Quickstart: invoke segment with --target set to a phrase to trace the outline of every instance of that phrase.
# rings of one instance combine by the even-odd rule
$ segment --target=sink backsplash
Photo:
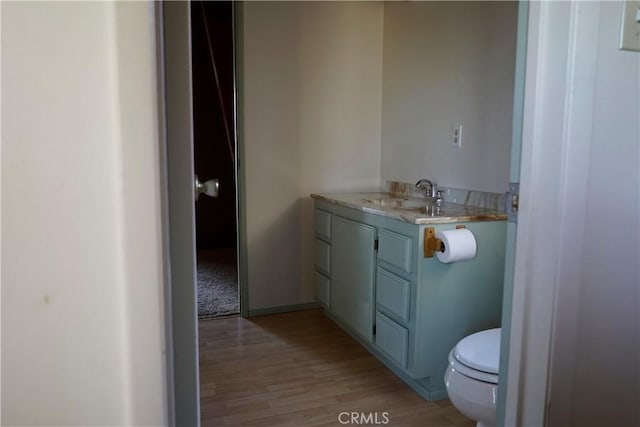
[[[460,204],[467,206],[474,206],[498,210],[505,213],[505,193],[496,193],[445,187],[439,187],[443,192],[444,202]],[[403,197],[407,196],[412,197],[424,197],[424,192],[416,188],[414,184],[394,181],[387,181],[384,191],[395,195]]]

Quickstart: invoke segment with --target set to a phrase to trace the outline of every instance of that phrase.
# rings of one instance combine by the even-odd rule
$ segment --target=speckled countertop
[[[427,208],[424,199],[409,197],[401,197],[392,194],[371,192],[367,193],[319,194],[311,194],[311,198],[338,205],[414,224],[423,224],[446,223],[480,221],[494,221],[507,219],[506,213],[486,208],[449,203],[445,203],[439,208]]]

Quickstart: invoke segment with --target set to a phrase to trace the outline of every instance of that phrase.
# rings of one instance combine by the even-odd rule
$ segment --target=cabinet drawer
[[[331,274],[330,262],[331,256],[331,246],[325,242],[316,238],[315,240],[314,257],[316,270],[317,269],[328,276],[332,275]]]
[[[315,297],[318,302],[323,306],[328,308],[330,299],[330,279],[321,273],[317,271],[314,272],[315,280]]]
[[[412,238],[410,237],[386,230],[379,230],[378,235],[379,242],[378,259],[398,268],[407,273],[411,273],[412,269]]]
[[[378,267],[377,272],[377,285],[376,300],[379,305],[386,310],[395,315],[400,319],[405,322],[409,321],[410,293],[410,282],[398,276]]]
[[[376,312],[376,332],[375,343],[384,353],[396,362],[403,368],[407,368],[408,336],[408,330],[398,324],[381,313]]]
[[[314,216],[314,228],[316,236],[328,241],[331,239],[331,213],[325,211],[320,209],[315,209]]]

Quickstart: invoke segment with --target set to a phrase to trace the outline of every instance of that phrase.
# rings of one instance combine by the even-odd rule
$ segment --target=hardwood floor
[[[474,422],[464,417],[448,401],[426,402],[319,310],[308,310],[297,312],[246,319],[234,317],[199,322],[201,401],[202,426],[234,425],[243,426],[331,426],[350,425],[351,413],[355,413],[360,425],[419,426],[475,426]]]

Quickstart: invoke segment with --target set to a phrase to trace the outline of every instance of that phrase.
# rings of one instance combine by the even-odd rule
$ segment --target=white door
[[[173,397],[173,424],[179,426],[200,426],[197,308],[195,234],[195,209],[193,147],[193,129],[191,55],[190,2],[162,2],[163,19],[165,103],[167,148],[166,152],[168,189],[169,256],[170,288],[166,314],[170,322],[168,326],[169,336],[167,360],[170,366],[169,379],[169,395]]]

